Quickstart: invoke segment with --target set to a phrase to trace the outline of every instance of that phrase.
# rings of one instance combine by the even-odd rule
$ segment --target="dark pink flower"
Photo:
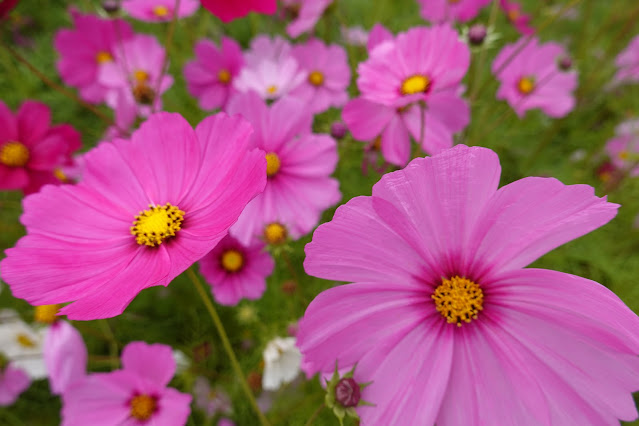
[[[126,11],[129,15],[136,19],[148,22],[162,22],[171,21],[175,16],[174,10],[177,0],[124,0],[122,3],[122,9]],[[198,9],[200,4],[198,0],[179,0],[179,4],[177,14],[177,18],[184,18],[193,15]]]
[[[507,18],[516,29],[523,35],[531,35],[535,33],[535,29],[530,26],[531,17],[529,15],[522,13],[522,7],[519,3],[509,0],[499,0],[499,3]]]
[[[277,0],[235,0],[231,1],[227,0],[201,0],[202,6],[219,18],[224,22],[229,22],[237,18],[243,17],[252,11],[265,14],[274,14],[277,8]]]
[[[461,22],[466,22],[475,18],[482,8],[491,3],[491,0],[417,0],[421,7],[421,15],[424,19],[434,23],[452,22],[456,21]]]
[[[294,39],[304,33],[311,31],[323,14],[326,9],[334,0],[282,0],[284,7],[288,10],[292,12],[293,20],[286,28],[287,34]]]

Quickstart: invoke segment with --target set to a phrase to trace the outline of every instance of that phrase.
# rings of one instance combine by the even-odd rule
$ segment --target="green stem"
[[[111,363],[112,367],[114,370],[119,368],[119,357],[118,355],[119,351],[117,341],[107,320],[103,319],[98,321],[99,324],[106,339],[108,340],[109,344]]]
[[[306,422],[305,426],[311,426],[320,413],[325,407],[325,405],[326,404],[322,403],[311,416],[307,422]]]
[[[269,422],[261,411],[247,381],[239,363],[235,355],[222,322],[208,294],[205,290],[199,278],[191,267],[186,271],[189,278],[194,285],[210,316],[221,339],[225,351],[231,362],[233,370],[241,382],[242,388],[247,398],[251,404],[262,426],[268,426]]]

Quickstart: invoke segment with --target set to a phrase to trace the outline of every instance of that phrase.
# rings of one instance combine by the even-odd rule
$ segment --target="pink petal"
[[[69,386],[85,377],[86,373],[88,355],[86,346],[80,333],[69,323],[65,321],[58,321],[49,327],[46,334],[43,347],[44,351],[43,355],[46,367],[52,394],[58,395],[63,394]]]
[[[171,347],[161,344],[149,344],[139,341],[130,343],[122,350],[121,360],[123,369],[144,378],[160,387],[165,387],[169,383],[175,372],[176,366]]]

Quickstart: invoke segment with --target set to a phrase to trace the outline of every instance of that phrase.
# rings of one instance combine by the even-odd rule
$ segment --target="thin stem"
[[[99,324],[105,337],[109,342],[110,355],[111,359],[111,364],[113,369],[119,369],[119,360],[118,353],[119,351],[117,341],[109,324],[107,319],[103,319],[98,321]]]
[[[235,355],[222,322],[208,294],[205,290],[199,278],[191,267],[186,271],[189,278],[193,283],[213,321],[216,329],[221,338],[224,349],[231,362],[234,371],[241,383],[243,391],[248,399],[257,415],[261,425],[268,426],[269,422],[261,411],[250,388],[239,363]]]
[[[311,416],[307,422],[306,422],[305,426],[311,426],[320,413],[325,407],[325,403],[322,403]]]
[[[486,57],[486,44],[485,40],[480,47],[479,55],[479,59],[475,69],[476,71],[475,77],[473,83],[472,93],[470,97],[470,102],[471,104],[476,100],[479,89],[480,72],[484,71],[483,70]],[[487,30],[493,28],[495,24],[497,16],[498,8],[498,0],[494,0],[491,8]]]
[[[172,46],[173,38],[178,17],[178,12],[181,0],[176,0],[174,6],[172,19],[169,25],[165,42],[165,54],[161,70],[161,74],[156,85],[155,89],[155,93],[159,94],[161,89],[162,83],[165,77],[169,70],[169,57]],[[156,108],[158,104],[155,104]]]

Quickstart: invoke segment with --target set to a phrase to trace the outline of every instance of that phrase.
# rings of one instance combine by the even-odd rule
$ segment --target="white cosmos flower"
[[[16,312],[11,310],[2,310],[0,313],[0,352],[10,360],[14,366],[25,370],[32,379],[39,379],[47,377],[47,373],[42,354],[43,354],[44,329],[37,330],[31,327],[20,319]]]
[[[299,374],[301,362],[301,354],[295,343],[296,339],[292,337],[283,338],[277,337],[268,343],[263,353],[264,365],[264,372],[262,380],[262,387],[266,390],[277,390],[282,384],[290,382]]]

